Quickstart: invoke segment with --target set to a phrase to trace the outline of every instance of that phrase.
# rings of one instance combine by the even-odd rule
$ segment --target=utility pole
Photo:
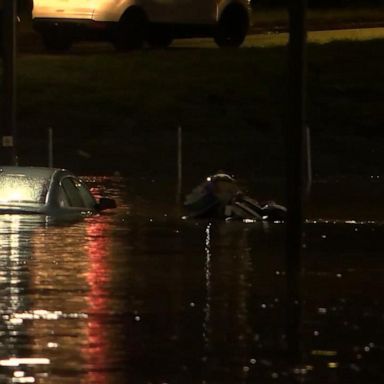
[[[2,18],[0,22],[1,32],[1,53],[3,72],[3,79],[1,88],[2,102],[2,106],[1,110],[2,114],[0,122],[1,126],[0,130],[0,164],[7,165],[17,165],[16,144],[16,54],[16,33],[17,11],[17,0],[0,0],[0,10]]]
[[[287,338],[290,355],[295,360],[299,355],[299,329],[301,310],[300,287],[301,263],[303,243],[304,203],[306,185],[305,172],[307,157],[306,144],[308,146],[306,122],[306,74],[307,70],[306,53],[307,36],[306,29],[306,18],[307,0],[289,0],[289,14],[290,18],[289,35],[289,87],[287,105],[288,109],[286,139],[287,167],[287,202],[288,212],[286,228],[286,257],[288,310],[287,317]]]

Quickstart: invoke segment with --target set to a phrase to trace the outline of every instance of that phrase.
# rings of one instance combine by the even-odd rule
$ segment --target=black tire
[[[114,44],[117,50],[122,51],[128,51],[142,48],[146,39],[147,31],[147,19],[145,14],[140,8],[136,7],[132,7],[125,13],[119,22],[117,26],[114,38]]]
[[[61,31],[48,31],[41,34],[42,38],[43,44],[47,51],[55,53],[59,53],[68,51],[71,47],[73,43],[73,38]]]
[[[248,31],[249,27],[249,17],[247,11],[242,7],[238,5],[229,5],[223,12],[219,21],[217,25],[216,32],[214,36],[215,41],[218,46],[224,48],[228,47],[237,48],[243,43]]]
[[[147,39],[147,42],[150,47],[156,49],[163,49],[169,47],[172,43],[173,39],[172,35],[165,32],[162,32],[158,33],[150,33]]]
[[[152,48],[166,48],[171,44],[173,40],[173,36],[172,32],[169,28],[157,26],[155,25],[151,25],[148,29],[147,41],[148,45]]]

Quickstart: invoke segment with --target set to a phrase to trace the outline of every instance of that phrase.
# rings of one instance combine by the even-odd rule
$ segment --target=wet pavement
[[[377,39],[383,39],[384,35],[384,27],[370,27],[366,28],[336,29],[316,31],[309,31],[308,36],[309,43],[322,44],[326,44],[331,42],[351,40],[352,41],[367,41]],[[254,34],[254,33],[248,35],[243,43],[242,48],[249,48],[283,46],[288,43],[288,33],[275,30],[271,31]],[[101,43],[83,42],[74,45],[70,52],[73,54],[110,53],[116,54],[112,44],[101,42]],[[172,43],[171,48],[176,49],[192,49],[201,48],[218,49],[212,38],[189,38],[187,39],[177,39]],[[37,35],[30,32],[26,32],[24,39],[21,39],[21,45],[22,51],[29,52],[45,52]]]
[[[284,224],[232,223],[182,220],[171,198],[165,198],[154,189],[145,195],[134,189],[125,178],[90,178],[97,194],[101,188],[118,200],[120,207],[115,214],[107,214],[76,222],[57,222],[14,216],[3,216],[0,221],[0,383],[93,383],[97,384],[112,383],[292,383],[383,383],[384,375],[381,365],[384,357],[384,315],[383,300],[384,278],[383,245],[384,225],[381,221],[328,220],[312,219],[307,223],[301,289],[302,301],[298,302],[293,317],[287,316],[284,263]],[[287,334],[294,338],[295,344],[290,351],[287,346]]]

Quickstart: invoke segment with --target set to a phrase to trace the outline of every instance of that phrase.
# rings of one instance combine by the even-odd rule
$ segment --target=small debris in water
[[[353,364],[353,363],[349,365],[350,369],[356,372],[360,372],[361,370],[359,366],[355,364]]]
[[[336,351],[324,350],[314,350],[310,353],[314,356],[327,356],[325,357],[337,356],[337,352]]]
[[[78,151],[77,149],[77,154],[81,157],[88,159],[89,159],[93,156],[91,154],[83,150],[79,149]]]
[[[272,366],[272,362],[268,360],[263,359],[262,361],[261,359],[261,364],[265,366],[271,367]]]

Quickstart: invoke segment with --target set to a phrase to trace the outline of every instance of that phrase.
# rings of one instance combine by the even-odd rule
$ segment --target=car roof
[[[0,174],[15,175],[44,178],[50,179],[55,173],[60,171],[65,172],[65,170],[56,168],[40,167],[30,167],[10,166],[0,166]]]

